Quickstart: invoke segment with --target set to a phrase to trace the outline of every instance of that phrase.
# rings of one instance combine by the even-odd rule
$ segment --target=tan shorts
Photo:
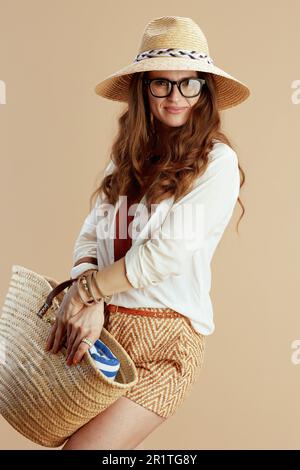
[[[105,304],[105,319],[104,326],[117,340],[123,346],[135,363],[138,374],[138,382],[124,396],[165,418],[174,414],[186,398],[199,375],[203,365],[206,336],[196,331],[192,326],[188,318],[169,308],[152,308],[148,307],[128,308],[111,304]]]

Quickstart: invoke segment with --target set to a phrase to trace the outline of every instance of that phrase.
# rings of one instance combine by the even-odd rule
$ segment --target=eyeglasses
[[[173,81],[168,79],[156,77],[158,78],[151,78],[153,79],[143,78],[144,82],[149,86],[151,94],[156,97],[160,97],[161,98],[169,96],[172,93],[173,87],[176,84],[182,96],[187,98],[191,98],[199,95],[203,87],[206,82],[204,78],[190,78],[184,79],[177,81]]]

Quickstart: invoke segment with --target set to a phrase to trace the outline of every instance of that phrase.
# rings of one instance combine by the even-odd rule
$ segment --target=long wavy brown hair
[[[217,106],[215,81],[213,74],[198,72],[198,76],[206,79],[206,85],[202,89],[198,100],[191,110],[189,118],[184,125],[170,128],[167,133],[159,133],[156,124],[156,118],[151,115],[146,89],[142,78],[147,76],[147,72],[134,73],[129,86],[129,99],[125,109],[121,113],[118,119],[118,131],[111,148],[110,157],[116,166],[113,172],[105,176],[90,198],[90,207],[94,205],[93,198],[103,192],[106,197],[106,201],[114,205],[118,201],[119,195],[126,195],[135,201],[145,195],[145,203],[149,212],[152,204],[157,204],[163,200],[174,195],[174,202],[188,193],[194,180],[205,172],[209,162],[208,154],[213,148],[213,138],[233,147],[229,139],[221,130],[221,117]],[[245,173],[238,162],[240,177],[240,189],[243,185],[245,180]],[[238,201],[242,210],[237,226],[245,211],[244,206],[238,196]]]

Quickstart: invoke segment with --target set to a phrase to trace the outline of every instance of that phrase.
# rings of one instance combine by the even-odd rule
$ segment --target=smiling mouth
[[[178,114],[184,111],[184,109],[187,109],[185,108],[179,108],[165,107],[166,111],[173,114]]]

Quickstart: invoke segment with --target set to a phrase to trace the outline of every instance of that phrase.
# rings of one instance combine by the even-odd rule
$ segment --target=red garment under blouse
[[[136,196],[130,196],[132,197],[127,197],[120,206],[117,212],[116,217],[115,233],[114,246],[114,262],[125,256],[126,253],[130,248],[132,244],[132,239],[129,233],[129,226],[133,219],[135,215],[128,215],[129,209],[132,204],[139,202],[141,198]],[[127,198],[127,211],[122,212],[120,217],[120,207],[126,205],[126,200]],[[122,233],[127,233],[126,238],[119,238]],[[127,231],[126,228],[126,214],[127,216]]]

